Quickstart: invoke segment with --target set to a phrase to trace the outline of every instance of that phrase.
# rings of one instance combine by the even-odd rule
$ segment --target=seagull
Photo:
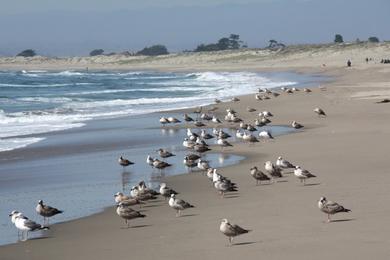
[[[265,125],[271,123],[271,120],[263,116],[260,118],[260,122]]]
[[[292,163],[288,162],[290,161],[285,160],[280,156],[279,156],[276,161],[276,166],[282,169],[296,168],[295,167]]]
[[[147,164],[151,166],[153,166],[154,159],[149,155],[148,154],[146,161]]]
[[[206,146],[202,145],[198,145],[198,144],[193,147],[195,151],[199,153],[203,153],[212,150]]]
[[[199,159],[197,165],[198,169],[200,169],[202,171],[207,171],[210,167],[210,166],[208,161]]]
[[[127,196],[120,192],[118,192],[114,195],[115,201],[117,204],[121,203],[125,206],[131,206],[139,204],[141,208],[141,204],[145,204],[145,203],[136,198],[131,198]]]
[[[166,183],[161,183],[160,185],[160,189],[159,191],[162,196],[166,199],[171,197],[171,194],[173,194],[177,195],[178,193],[174,190],[168,187],[167,187]]]
[[[231,247],[233,240],[233,238],[239,235],[247,233],[251,231],[252,230],[247,230],[237,225],[229,223],[230,222],[226,219],[222,219],[222,221],[220,225],[220,230],[223,234],[229,238],[229,244]]]
[[[316,177],[316,176],[312,174],[307,170],[301,168],[300,166],[296,166],[294,171],[294,175],[298,178],[303,185],[305,185],[305,181],[306,179]]]
[[[240,99],[236,97],[233,97],[231,100],[231,101],[236,102],[240,101]]]
[[[214,101],[217,105],[218,104],[222,102],[222,101],[216,98],[215,97]]]
[[[256,137],[251,134],[244,133],[243,138],[243,140],[251,143],[259,142],[259,141]]]
[[[253,131],[257,131],[257,130],[253,125],[249,124],[248,125],[246,129],[247,130],[253,132]]]
[[[196,143],[192,141],[187,138],[185,138],[183,142],[183,146],[187,148],[191,148],[190,149],[194,148],[195,144]]]
[[[230,180],[226,178],[221,175],[217,174],[215,170],[215,175],[213,175],[213,181],[214,187],[218,190],[222,197],[223,198],[226,192],[231,192],[238,191],[237,188],[236,184],[231,182]]]
[[[214,115],[211,121],[214,123],[219,123],[217,124],[222,123],[220,119],[219,119],[215,116]]]
[[[196,142],[195,140],[196,145],[200,145],[208,147],[208,144],[203,140],[198,137],[197,136]]]
[[[318,206],[320,210],[328,215],[327,221],[328,223],[331,222],[330,215],[333,215],[337,213],[344,212],[349,212],[352,210],[348,209],[347,209],[335,202],[329,201],[324,197],[321,197],[319,201],[318,202]]]
[[[196,127],[200,127],[207,126],[205,124],[200,121],[195,121],[194,124]]]
[[[170,157],[175,156],[175,155],[168,151],[161,148],[157,150],[159,154],[159,156],[163,158],[167,158]]]
[[[46,218],[47,220],[47,225],[49,222],[49,218],[55,216],[55,215],[63,213],[63,211],[53,207],[46,205],[44,205],[42,200],[40,200],[39,199],[38,204],[36,207],[36,211],[39,215],[43,216],[44,220],[44,225],[46,222]]]
[[[295,92],[300,91],[298,88],[294,87],[291,89],[291,90]]]
[[[124,205],[123,203],[119,203],[117,206],[116,212],[118,216],[119,216],[125,220],[125,224],[127,225],[127,228],[129,228],[129,220],[137,218],[143,218],[147,216],[145,215],[144,215],[139,212],[134,210],[129,207]]]
[[[183,117],[186,122],[190,122],[195,120],[187,114],[183,114],[185,115]]]
[[[260,120],[259,119],[255,119],[255,125],[261,127],[265,125],[267,124],[265,123],[264,123]]]
[[[185,155],[184,160],[183,162],[186,167],[190,169],[188,170],[190,170],[195,167],[197,166],[197,162],[195,160],[197,159],[193,160],[192,160],[188,157],[190,156],[186,156]]]
[[[118,160],[118,162],[122,167],[123,165],[123,168],[130,165],[134,164],[134,162],[128,161],[130,160],[123,158],[121,155]]]
[[[320,118],[322,116],[326,117],[326,115],[324,111],[320,108],[318,108],[318,107],[314,109],[314,112],[317,113]]]
[[[193,136],[198,137],[198,134],[197,134],[193,132],[192,131],[190,128],[187,128],[186,132],[187,131],[186,133],[188,138],[189,137]]]
[[[14,210],[9,214],[9,217],[11,217],[11,220],[12,224],[15,224],[16,218],[18,215],[19,214],[23,215],[22,214],[22,213],[18,211]],[[20,237],[20,230],[18,229],[17,228],[18,232],[18,240]]]
[[[190,160],[195,161],[199,159],[200,158],[201,158],[199,155],[195,154],[187,154],[186,157]]]
[[[275,97],[277,97],[281,94],[277,92],[276,92],[272,92],[272,95]]]
[[[291,126],[296,129],[299,129],[304,127],[304,126],[300,124],[295,121],[292,121],[292,122]]]
[[[265,170],[274,178],[279,178],[283,177],[281,172],[279,168],[275,167],[273,163],[270,161],[268,161],[264,163],[265,167]]]
[[[158,160],[159,159],[155,159],[153,162],[153,167],[158,169],[161,170],[167,167],[172,166],[172,165],[166,162]]]
[[[273,117],[273,114],[271,112],[267,111],[262,111],[264,112],[260,112],[259,115],[259,116],[268,117]]]
[[[15,219],[15,222],[14,223],[17,229],[21,231],[22,231],[22,241],[26,241],[28,238],[28,232],[33,232],[39,230],[47,230],[50,228],[45,226],[44,226],[33,221],[24,216],[22,213],[17,213],[14,219]]]
[[[161,123],[163,127],[164,125],[170,123],[168,119],[166,117],[162,117],[159,119],[160,125]]]
[[[261,184],[261,181],[270,181],[270,177],[269,177],[261,171],[255,166],[251,168],[250,171],[251,176],[256,180],[256,185]]]
[[[237,128],[236,134],[236,138],[241,139],[243,139],[245,133],[243,133],[238,129]]]
[[[218,133],[218,138],[222,139],[226,139],[231,137],[232,136],[222,130],[219,130]]]
[[[168,203],[170,207],[176,210],[176,217],[178,217],[181,215],[181,211],[186,209],[189,208],[193,208],[194,206],[183,200],[179,199],[177,199],[175,194],[171,194],[171,196]]]
[[[264,130],[259,133],[259,137],[263,139],[274,139],[272,135],[269,131],[265,130]]]
[[[307,93],[313,92],[308,88],[304,88],[303,91]]]
[[[201,119],[209,121],[212,120],[212,117],[209,115],[205,113],[201,114]]]
[[[225,147],[232,146],[234,145],[231,144],[226,140],[219,138],[218,137],[217,144],[223,148]]]
[[[167,119],[169,123],[179,123],[182,122],[178,119],[174,117],[168,117]]]
[[[208,140],[206,139],[210,139],[214,138],[214,136],[208,133],[206,133],[206,132],[203,128],[201,131],[201,136],[202,138]]]

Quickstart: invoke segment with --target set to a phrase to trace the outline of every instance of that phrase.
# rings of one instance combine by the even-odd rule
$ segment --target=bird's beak
[[[13,214],[9,214],[9,217],[12,217]]]

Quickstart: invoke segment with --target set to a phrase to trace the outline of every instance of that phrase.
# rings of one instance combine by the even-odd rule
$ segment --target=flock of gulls
[[[217,169],[210,166],[210,162],[202,158],[204,153],[214,149],[212,145],[207,143],[212,139],[216,140],[213,145],[219,146],[222,150],[233,145],[230,140],[232,136],[223,130],[222,126],[228,124],[230,128],[236,128],[235,140],[251,144],[274,139],[271,131],[257,129],[271,124],[271,119],[274,115],[268,111],[259,112],[257,117],[251,122],[245,122],[234,109],[228,108],[223,119],[219,118],[213,113],[219,108],[215,106],[203,113],[201,106],[194,111],[197,117],[192,117],[188,114],[183,115],[187,130],[182,144],[188,151],[183,160],[183,164],[189,171],[196,170],[201,173],[209,179],[217,193],[223,198],[229,193],[238,191],[238,184],[220,174]],[[190,203],[180,198],[180,194],[165,183],[160,184],[159,191],[146,186],[145,181],[140,181],[137,185],[132,187],[128,196],[118,191],[114,196],[117,215],[124,220],[126,226],[130,228],[130,219],[143,218],[147,216],[132,208],[137,205],[141,208],[151,200],[156,200],[160,195],[167,201],[167,205],[176,212],[176,217],[180,217],[184,210],[196,207]],[[264,170],[260,170],[256,165],[251,168],[249,174],[256,181],[256,185],[275,183],[287,173],[292,173],[305,186],[308,179],[317,177],[309,171],[279,156],[274,163],[270,161],[266,161],[263,166]],[[25,216],[20,212],[15,210],[9,215],[12,222],[18,230],[18,239],[22,231],[22,242],[28,238],[28,232],[49,229],[49,218],[64,212],[53,207],[45,205],[41,199],[36,207],[36,213],[43,217],[43,225],[36,223]],[[147,155],[146,163],[160,172],[172,165],[164,160],[176,155],[161,147],[156,151],[160,159]],[[222,219],[219,229],[228,239],[231,246],[234,237],[251,231],[231,223],[226,219]],[[318,202],[319,209],[328,215],[327,222],[331,221],[330,216],[337,213],[350,211],[337,203],[328,200],[322,196]],[[264,100],[279,96],[281,93],[265,89],[260,89],[255,95],[255,100]],[[161,117],[159,121],[164,128],[168,125],[182,123],[177,117]],[[117,163],[125,168],[135,163],[120,155]],[[299,91],[310,93],[310,89],[306,88],[302,90],[295,88],[282,88],[283,92],[290,94]],[[293,120],[289,126],[299,130],[305,126]],[[326,113],[318,107],[313,110],[319,117],[327,117]],[[255,108],[247,107],[246,111],[250,113],[257,112]],[[239,102],[240,98],[234,97],[231,102]],[[215,99],[215,103],[220,104],[221,100]],[[257,136],[252,133],[259,131]],[[205,128],[213,130],[208,132]],[[193,129],[198,128],[199,132]]]

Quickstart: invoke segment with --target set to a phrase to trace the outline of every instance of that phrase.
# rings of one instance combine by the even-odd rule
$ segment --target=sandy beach
[[[198,173],[187,174],[166,178],[165,182],[180,193],[179,197],[195,205],[195,208],[186,210],[180,218],[175,218],[175,213],[164,199],[149,202],[141,209],[146,218],[132,221],[132,228],[126,229],[123,222],[116,214],[114,208],[109,208],[102,213],[81,219],[51,226],[51,230],[42,238],[0,247],[0,258],[5,260],[18,259],[156,259],[236,259],[242,257],[246,259],[366,259],[373,256],[379,259],[385,259],[390,255],[389,242],[390,228],[387,224],[390,211],[388,204],[388,155],[390,151],[387,141],[390,137],[390,115],[389,104],[376,104],[379,100],[390,97],[388,81],[390,74],[390,65],[377,63],[378,59],[390,55],[388,44],[369,48],[354,47],[332,53],[330,49],[291,53],[284,55],[250,60],[225,57],[219,62],[189,62],[186,58],[167,64],[160,60],[140,65],[127,64],[120,67],[128,69],[148,69],[219,70],[260,71],[264,70],[297,71],[332,76],[332,81],[323,85],[321,89],[316,86],[311,87],[312,93],[297,92],[293,94],[282,93],[279,97],[263,101],[256,101],[253,95],[240,97],[240,102],[219,104],[216,114],[222,116],[227,107],[234,108],[245,121],[253,121],[257,116],[245,110],[250,105],[260,111],[267,110],[273,113],[272,125],[288,125],[294,119],[306,126],[302,132],[277,137],[273,140],[252,145],[238,143],[222,152],[242,155],[247,158],[237,165],[219,169],[219,173],[228,177],[238,184],[239,192],[222,199],[216,192],[208,178]],[[287,172],[284,178],[273,184],[256,186],[254,180],[249,174],[249,169],[255,165],[262,169],[264,162],[270,160],[274,162],[279,155],[319,176],[309,180],[307,186],[302,186],[293,174]],[[324,223],[327,216],[318,209],[317,202],[322,195],[340,203],[353,211],[335,215],[332,223]],[[219,231],[219,223],[224,218],[253,231],[235,239],[235,244],[227,248],[228,240]],[[320,106],[327,114],[327,118],[319,118],[312,110]],[[353,68],[346,68],[345,63],[348,58],[353,60]],[[367,57],[373,57],[375,62],[367,63],[363,60]],[[41,65],[32,68],[45,68],[45,64]]]

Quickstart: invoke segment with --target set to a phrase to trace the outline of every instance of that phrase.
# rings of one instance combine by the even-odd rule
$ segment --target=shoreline
[[[249,119],[250,115],[245,114],[245,104],[255,105],[261,109],[268,109],[277,115],[273,124],[296,119],[304,124],[308,130],[292,135],[281,136],[273,142],[263,143],[253,148],[241,143],[234,147],[234,152],[243,151],[252,155],[239,164],[224,168],[219,172],[238,183],[239,190],[238,197],[222,200],[217,196],[206,178],[197,173],[166,178],[169,186],[180,192],[180,198],[196,204],[196,208],[188,211],[188,217],[174,219],[174,212],[163,202],[157,201],[147,208],[147,218],[132,222],[139,227],[128,230],[120,229],[121,221],[110,208],[92,216],[53,226],[53,237],[0,247],[0,253],[4,253],[6,259],[49,259],[59,252],[68,252],[71,244],[73,251],[57,259],[76,258],[81,255],[86,259],[105,259],[114,255],[119,258],[128,256],[128,251],[134,257],[149,259],[159,256],[176,258],[180,256],[192,259],[200,257],[207,259],[224,258],[231,259],[242,256],[244,251],[249,258],[260,254],[272,259],[300,259],[311,256],[321,260],[332,257],[361,259],[373,254],[385,257],[389,252],[386,246],[388,229],[385,225],[386,216],[387,176],[381,173],[387,169],[386,158],[375,158],[390,151],[382,140],[389,138],[390,126],[384,119],[389,117],[385,104],[374,104],[374,100],[351,98],[358,92],[381,88],[381,83],[386,81],[389,71],[382,72],[376,67],[357,71],[344,69],[334,81],[325,84],[327,91],[314,90],[311,94],[298,93],[256,103],[251,96],[244,96],[238,104],[222,103],[220,110],[230,105]],[[286,182],[256,187],[248,172],[249,167],[253,164],[261,167],[261,163],[269,159],[275,160],[277,154],[285,155],[286,159],[298,163],[319,176],[313,181],[314,186],[300,187],[292,174],[286,174]],[[353,209],[351,213],[334,217],[344,221],[326,225],[320,222],[326,217],[316,208],[316,202],[322,194]],[[235,223],[254,231],[237,239],[239,244],[231,248],[225,248],[226,239],[218,231],[219,220],[225,216]],[[325,120],[316,118],[311,108],[316,105],[323,107],[329,115]],[[153,252],[136,249],[154,247]],[[197,250],[198,255],[192,254],[193,250]],[[92,248],[100,248],[93,253]],[[370,115],[366,119],[361,115]],[[106,239],[113,239],[109,244]],[[75,239],[79,245],[74,246]],[[44,248],[46,255],[41,254]],[[356,127],[364,124],[363,128]],[[129,238],[132,242],[126,243]]]

